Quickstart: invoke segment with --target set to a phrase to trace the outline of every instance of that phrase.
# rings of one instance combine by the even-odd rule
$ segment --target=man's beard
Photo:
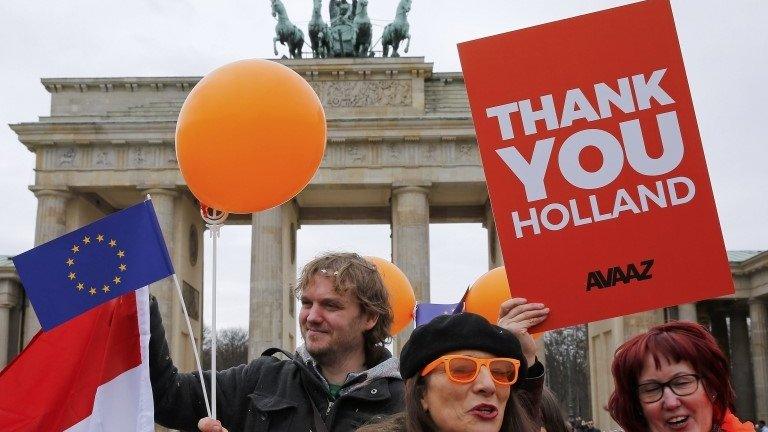
[[[318,349],[314,349],[306,340],[306,330],[302,335],[306,349],[315,361],[321,365],[327,365],[339,363],[341,361],[357,349],[360,342],[352,333],[345,332],[343,337],[336,340],[330,340],[328,344]]]

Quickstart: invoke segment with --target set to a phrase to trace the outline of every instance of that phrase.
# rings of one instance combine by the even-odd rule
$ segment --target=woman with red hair
[[[731,432],[750,432],[754,430],[750,423],[741,423],[731,412],[735,396],[732,388],[728,361],[710,333],[701,325],[688,322],[672,322],[654,327],[646,333],[633,337],[618,348],[612,366],[615,389],[609,400],[608,409],[611,415],[627,432],[667,431],[706,432],[716,431]]]

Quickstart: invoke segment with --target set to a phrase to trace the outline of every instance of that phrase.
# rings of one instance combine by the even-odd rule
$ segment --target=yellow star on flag
[[[91,240],[90,237],[86,236],[85,236],[83,240],[83,243],[86,244],[90,244]]]
[[[120,271],[125,271],[127,267],[125,264],[120,264],[119,267]]]
[[[79,247],[78,245],[74,245],[71,249],[73,253],[75,253],[79,252]]]
[[[125,252],[121,250],[119,250],[117,254],[118,257],[123,258],[125,256]]]
[[[68,266],[72,266],[74,264],[74,260],[72,258],[68,258],[66,262]]]
[[[95,295],[97,291],[96,290],[94,287],[91,287],[89,291],[89,292],[91,295]]]
[[[113,280],[114,283],[117,284],[121,283],[121,278],[118,276],[116,276]]]
[[[104,238],[105,237],[101,234],[98,234],[96,237],[96,238],[98,242],[103,242]]]
[[[76,277],[76,273],[72,272],[70,272],[68,276],[68,277],[70,280],[74,280]]]
[[[114,239],[111,239],[109,242],[109,246],[111,247],[115,247],[117,243]]]
[[[102,289],[103,292],[106,293],[110,291],[110,289],[108,285],[104,285]]]
[[[84,288],[84,284],[81,282],[76,285],[76,288],[79,290],[77,291],[82,291]]]

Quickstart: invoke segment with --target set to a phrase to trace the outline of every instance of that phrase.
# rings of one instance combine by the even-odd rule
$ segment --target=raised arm
[[[528,330],[531,327],[539,324],[547,318],[550,309],[539,303],[528,303],[526,299],[520,298],[513,298],[501,304],[498,325],[514,333],[520,342],[522,350],[528,364],[527,378],[518,386],[518,391],[526,392],[524,396],[530,401],[531,410],[530,415],[537,424],[541,425],[541,401],[544,383],[544,366],[536,357],[536,342]]]
[[[150,302],[150,325],[151,335],[149,347],[150,371],[150,379],[152,384],[156,422],[167,427],[185,430],[197,430],[199,420],[207,416],[202,390],[197,372],[189,373],[180,373],[173,363],[171,359],[163,325],[156,299],[152,298]],[[231,429],[233,425],[238,425],[244,422],[247,412],[248,395],[255,385],[260,367],[258,360],[248,365],[243,365],[217,373],[217,415],[223,424]],[[210,371],[204,371],[203,375],[210,401]]]

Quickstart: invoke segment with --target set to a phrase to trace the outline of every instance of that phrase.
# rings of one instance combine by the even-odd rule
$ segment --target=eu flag
[[[428,323],[433,319],[441,315],[447,315],[463,313],[466,299],[469,292],[469,287],[465,292],[460,302],[453,304],[444,304],[420,303],[416,305],[415,318],[415,326],[417,327]]]
[[[48,330],[94,307],[171,275],[174,271],[151,200],[148,200],[115,213],[12,258],[28,297],[44,330]]]
[[[415,320],[415,326],[417,327],[428,323],[438,316],[455,314],[458,309],[460,313],[459,304],[447,304],[425,303],[420,303],[416,305]]]

